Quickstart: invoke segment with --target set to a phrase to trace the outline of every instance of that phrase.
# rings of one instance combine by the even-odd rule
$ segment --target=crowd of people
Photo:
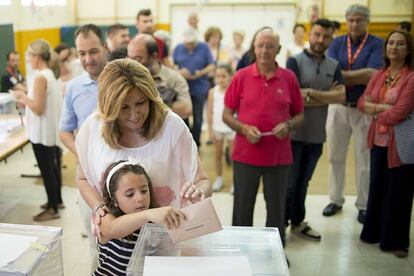
[[[388,35],[385,41],[369,33],[370,10],[363,5],[352,5],[345,11],[346,34],[338,36],[338,23],[323,18],[313,21],[308,34],[309,42],[304,41],[305,25],[295,24],[293,44],[288,47],[286,69],[275,61],[281,47],[279,34],[269,26],[256,31],[248,51],[243,49],[244,31],[237,30],[233,32],[234,46],[225,48],[221,43],[223,35],[218,27],[209,27],[204,35],[205,43],[200,38],[197,13],[191,13],[181,42],[172,50],[168,36],[161,32],[156,35],[151,10],[139,10],[136,22],[138,34],[131,39],[127,26],[116,24],[110,27],[105,38],[100,28],[93,24],[81,25],[75,32],[76,54],[66,44],[60,44],[55,51],[42,38],[29,45],[30,66],[38,71],[26,94],[25,81],[18,70],[18,54],[12,51],[6,58],[10,60],[8,89],[13,89],[18,104],[26,106],[27,130],[45,185],[48,201],[41,206],[44,210],[33,218],[36,222],[59,218],[59,209],[64,208],[61,192],[60,141],[79,159],[77,178],[84,226],[92,247],[97,248],[92,233],[98,234],[99,257],[94,276],[125,271],[127,263],[119,261],[117,266],[109,264],[116,260],[114,247],[125,247],[124,239],[134,242],[140,227],[147,221],[162,223],[168,227],[177,227],[185,217],[179,208],[211,196],[223,187],[222,162],[226,144],[231,153],[234,187],[233,226],[252,226],[255,201],[261,178],[266,206],[266,226],[277,227],[285,245],[285,228],[289,227],[292,233],[319,242],[322,235],[306,221],[305,203],[308,186],[323,150],[323,144],[327,141],[329,161],[329,203],[322,211],[323,216],[332,216],[340,212],[344,203],[345,165],[351,135],[355,145],[355,172],[357,219],[363,226],[360,240],[369,243],[379,243],[381,250],[391,251],[398,257],[408,256],[410,222],[414,189],[414,164],[402,158],[402,151],[414,152],[412,143],[400,144],[409,131],[399,126],[410,119],[414,106],[413,40],[405,23]],[[208,137],[214,143],[216,179],[211,184],[198,156],[203,120],[203,109],[207,99]],[[92,229],[89,221],[92,216],[94,223]]]

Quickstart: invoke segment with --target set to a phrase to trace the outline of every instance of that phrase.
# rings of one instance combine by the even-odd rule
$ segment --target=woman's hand
[[[189,182],[186,182],[183,186],[180,192],[181,197],[186,200],[190,202],[190,203],[194,203],[202,200],[206,198],[205,192],[200,188],[199,189],[196,185]]]
[[[101,237],[101,219],[109,212],[108,208],[104,205],[98,208],[99,209],[93,211],[92,218],[92,235],[94,236]]]
[[[180,224],[183,220],[186,220],[186,217],[184,213],[179,209],[175,208],[171,206],[168,206],[164,207],[156,208],[152,209],[148,209],[146,210],[147,214],[147,220],[155,223],[162,224],[167,228],[169,229],[174,228],[178,228]]]
[[[16,100],[18,104],[22,105],[26,105],[25,104],[27,97],[26,93],[22,90],[14,90],[13,92],[13,96]]]

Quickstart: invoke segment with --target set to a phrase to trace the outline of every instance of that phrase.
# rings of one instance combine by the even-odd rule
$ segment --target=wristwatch
[[[308,90],[307,89],[306,99],[305,100],[307,104],[309,104],[311,99],[310,95],[310,91]]]

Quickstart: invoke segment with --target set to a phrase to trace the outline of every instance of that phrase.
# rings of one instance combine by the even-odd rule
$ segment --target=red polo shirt
[[[245,124],[256,126],[261,132],[269,132],[279,123],[287,120],[299,113],[303,112],[304,106],[300,91],[299,85],[294,73],[289,70],[281,68],[278,65],[273,75],[268,81],[264,76],[259,73],[256,63],[253,64],[238,71],[233,78],[231,83],[226,92],[225,101],[225,106],[235,111],[239,121]],[[257,166],[264,166],[287,165],[292,163],[292,157],[290,137],[281,140],[273,136],[265,136],[261,138],[257,144],[252,144],[242,135],[238,133],[235,139],[233,153],[232,157],[235,161]]]

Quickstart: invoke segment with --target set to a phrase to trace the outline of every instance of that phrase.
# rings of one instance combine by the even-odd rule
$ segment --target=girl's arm
[[[15,96],[18,101],[26,106],[32,110],[36,115],[41,116],[45,111],[46,101],[46,97],[47,81],[45,77],[41,75],[37,75],[34,80],[33,87],[34,97],[35,98],[31,99],[27,96],[27,94],[22,91],[15,91]]]
[[[101,220],[101,236],[98,240],[102,243],[105,243],[112,239],[117,239],[122,238],[132,233],[143,226],[146,223],[150,221],[155,223],[162,224],[168,229],[180,227],[179,226],[181,222],[186,219],[185,214],[180,210],[170,206],[155,208],[129,214],[123,215],[119,217],[115,217],[111,214],[105,215]]]

